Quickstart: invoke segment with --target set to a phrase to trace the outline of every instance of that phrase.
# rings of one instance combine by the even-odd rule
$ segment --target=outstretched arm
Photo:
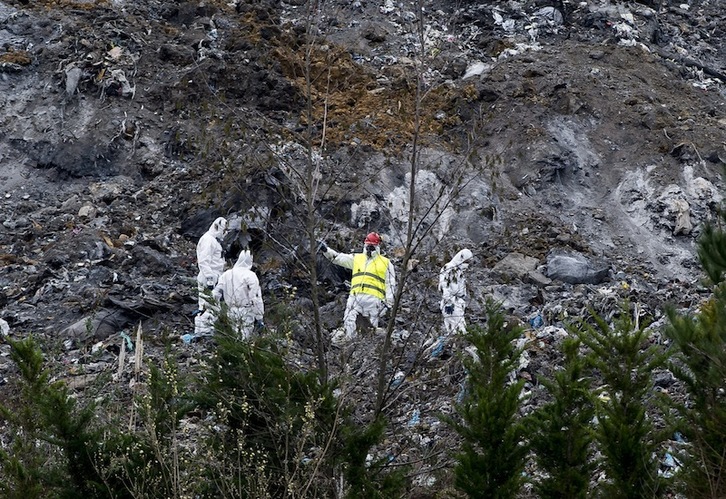
[[[327,258],[333,263],[340,266],[351,269],[353,268],[353,261],[354,255],[350,254],[340,253],[327,247],[327,250],[324,254],[326,258]]]
[[[396,289],[396,276],[395,269],[392,263],[389,261],[385,277],[386,281],[385,285],[386,293],[386,303],[389,307],[393,306]]]

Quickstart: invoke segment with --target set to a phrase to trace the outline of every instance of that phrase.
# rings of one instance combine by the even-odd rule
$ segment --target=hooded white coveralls
[[[195,318],[195,335],[212,334],[215,317],[211,310],[211,306],[204,295],[210,292],[217,283],[218,278],[224,270],[225,263],[221,241],[224,237],[228,224],[225,218],[219,217],[212,224],[206,233],[201,236],[197,244],[196,250],[199,272],[197,276],[198,292],[198,305],[200,312]]]
[[[214,297],[218,302],[223,299],[228,308],[228,316],[235,324],[242,339],[248,339],[253,332],[256,321],[262,321],[264,313],[264,306],[258,277],[252,270],[253,258],[249,250],[243,250],[240,254],[237,261],[233,267],[222,274],[213,292]]]
[[[378,327],[380,317],[385,310],[385,306],[390,308],[393,304],[396,286],[396,279],[394,266],[389,260],[380,255],[380,248],[375,245],[375,251],[369,256],[365,256],[364,272],[371,270],[376,266],[385,262],[386,266],[384,281],[385,297],[381,298],[365,288],[356,294],[352,289],[347,301],[344,317],[344,326],[346,337],[351,340],[356,334],[356,321],[359,314],[366,316],[374,328]],[[353,270],[356,254],[344,254],[328,248],[324,255],[335,264]]]
[[[466,332],[465,314],[467,294],[466,285],[466,281],[463,272],[468,266],[468,261],[473,257],[472,252],[468,249],[462,249],[441,269],[439,277],[439,290],[442,294],[440,305],[443,318],[444,333],[447,337],[452,334],[460,334]]]

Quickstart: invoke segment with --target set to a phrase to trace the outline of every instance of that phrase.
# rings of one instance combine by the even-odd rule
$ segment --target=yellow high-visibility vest
[[[364,253],[354,254],[350,294],[357,294],[361,293],[371,295],[385,301],[385,280],[389,259],[379,255],[367,263],[367,259]]]

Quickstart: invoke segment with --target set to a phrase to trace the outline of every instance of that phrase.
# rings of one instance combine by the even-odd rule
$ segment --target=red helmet
[[[368,245],[368,244],[377,246],[380,245],[380,244],[382,240],[379,234],[375,232],[372,232],[367,235],[365,239],[364,244]]]

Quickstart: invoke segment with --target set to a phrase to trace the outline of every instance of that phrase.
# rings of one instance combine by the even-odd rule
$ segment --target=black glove
[[[215,286],[213,285],[207,285],[207,289],[211,291],[213,290]]]
[[[255,332],[259,333],[264,330],[265,325],[264,324],[262,320],[255,320],[254,327]]]
[[[318,252],[325,253],[327,253],[328,249],[328,248],[324,241],[319,241],[318,250]]]
[[[446,305],[444,308],[444,312],[448,315],[452,315],[454,311],[454,305]]]

